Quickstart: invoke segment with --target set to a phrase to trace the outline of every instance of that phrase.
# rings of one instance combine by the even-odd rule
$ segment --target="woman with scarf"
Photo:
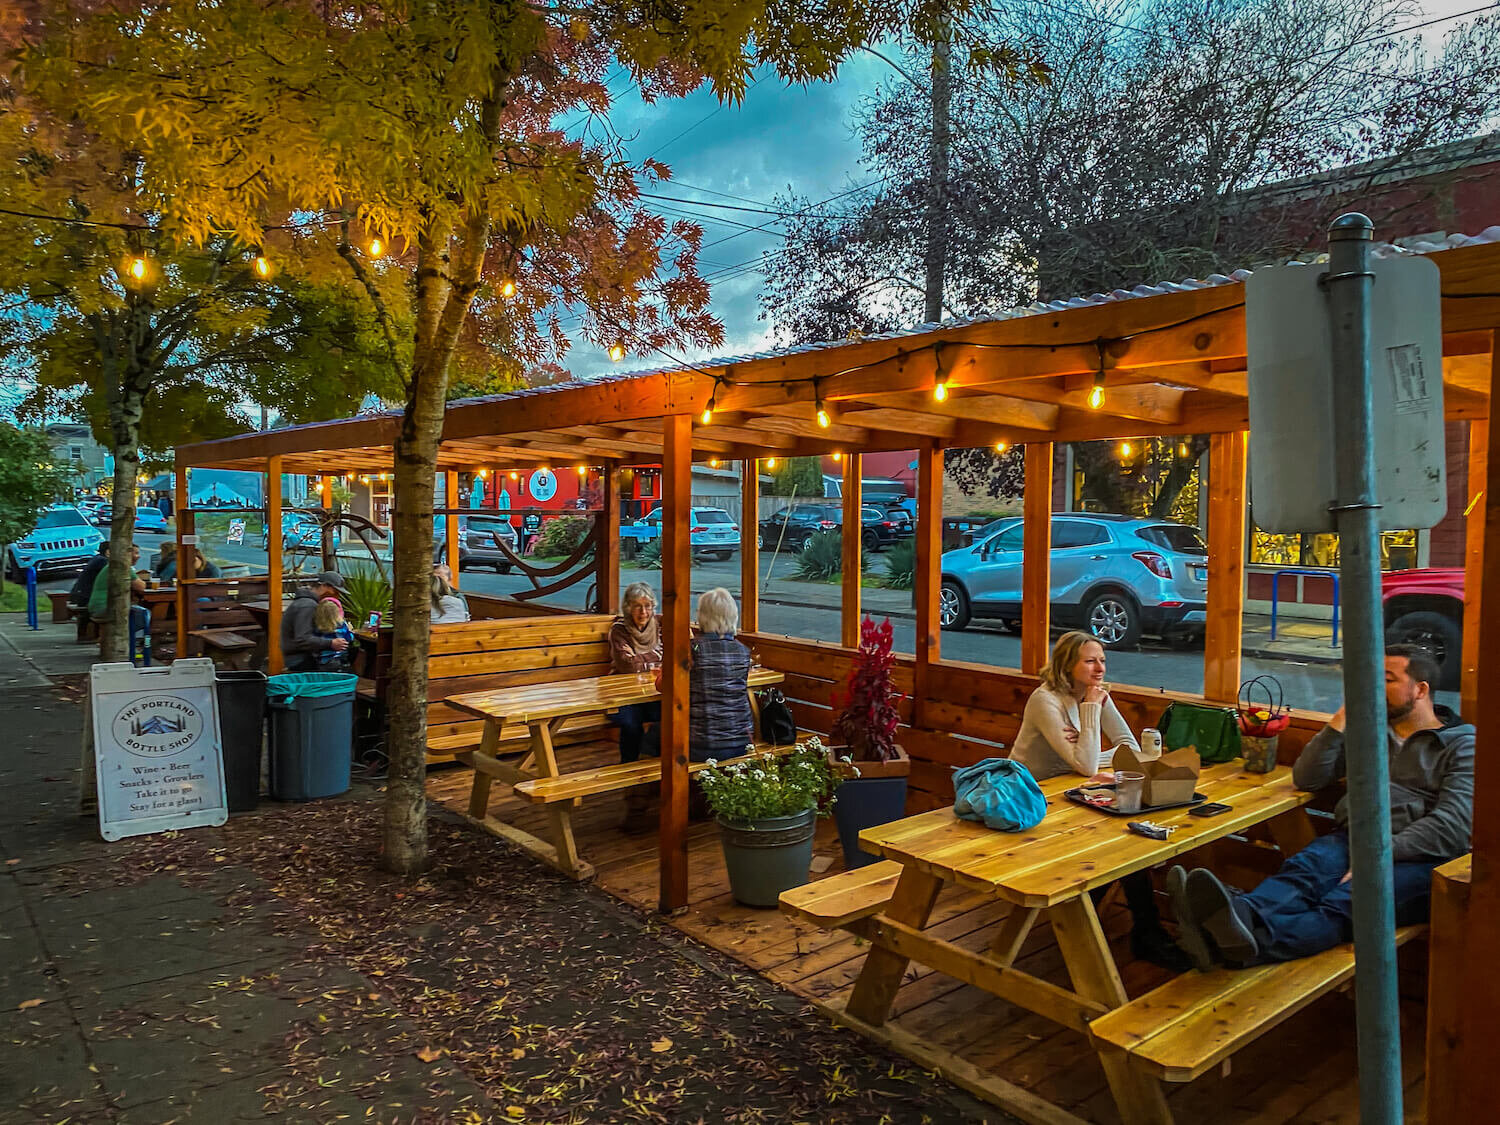
[[[653,673],[661,665],[663,656],[660,620],[656,612],[656,600],[653,589],[645,582],[634,582],[623,593],[623,612],[612,624],[608,640],[613,674]],[[661,710],[659,701],[622,706],[617,710],[615,718],[620,730],[620,756],[622,763],[640,759],[647,723],[660,722]],[[622,829],[631,834],[649,831],[653,823],[648,814],[652,787],[629,790],[625,795],[626,809]]]

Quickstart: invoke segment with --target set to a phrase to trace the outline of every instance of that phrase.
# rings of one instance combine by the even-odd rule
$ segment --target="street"
[[[776,556],[762,554],[761,628],[764,632],[836,643],[840,633],[839,588],[836,584],[807,583],[788,578],[792,563],[787,555]],[[1110,651],[1108,672],[1113,682],[1151,689],[1199,693],[1203,686],[1203,654],[1201,648],[1177,649],[1150,640],[1137,651]],[[1331,712],[1342,703],[1341,666],[1247,657],[1244,661],[1244,677],[1271,673],[1280,680],[1290,706]],[[945,658],[1008,668],[1018,667],[1021,639],[987,623],[942,633],[942,653]],[[897,651],[912,652],[916,644],[909,592],[867,588],[863,593],[866,611],[877,617],[891,613]],[[722,585],[738,596],[741,586],[738,554],[727,561],[695,561],[691,578],[694,594]],[[463,570],[459,586],[466,592],[505,596],[532,588],[522,574],[499,575],[488,569]],[[205,544],[208,556],[221,563],[240,563],[264,570],[266,557],[256,540],[246,545]],[[551,604],[581,609],[590,586],[586,581],[544,600]],[[642,580],[660,592],[661,571],[624,566],[621,571],[621,587]],[[168,536],[136,535],[146,561]],[[44,584],[47,589],[67,588],[71,578]],[[881,568],[883,555],[875,555],[872,566]]]

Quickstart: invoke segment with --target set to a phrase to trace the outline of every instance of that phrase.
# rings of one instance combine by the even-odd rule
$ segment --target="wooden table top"
[[[479,717],[505,722],[530,723],[553,718],[613,710],[623,706],[659,700],[662,696],[649,678],[643,681],[634,674],[627,674],[567,680],[511,687],[451,696],[444,701],[451,706]],[[751,668],[747,681],[752,688],[779,683],[785,678],[781,672],[756,666]]]
[[[1038,825],[1023,833],[1002,832],[956,817],[952,805],[860,832],[861,843],[886,858],[913,865],[939,877],[1029,907],[1049,907],[1205,844],[1304,805],[1314,796],[1293,788],[1290,767],[1279,766],[1269,774],[1246,773],[1240,760],[1204,768],[1196,788],[1210,800],[1231,805],[1231,811],[1209,818],[1191,817],[1185,807],[1128,818],[1112,816],[1069,801],[1062,793],[1084,783],[1073,774],[1039,783],[1048,800],[1048,813]],[[1177,828],[1166,841],[1153,840],[1128,831],[1127,820],[1142,819]]]

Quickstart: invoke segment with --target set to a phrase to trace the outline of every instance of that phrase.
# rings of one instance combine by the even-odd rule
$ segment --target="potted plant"
[[[860,849],[858,839],[861,830],[904,817],[910,760],[894,739],[900,721],[897,707],[900,697],[893,684],[892,628],[888,618],[879,626],[867,615],[861,623],[861,639],[849,677],[845,705],[832,727],[833,765],[842,780],[835,793],[834,815],[837,822],[847,870],[863,866],[878,858]]]
[[[717,819],[730,885],[736,900],[747,906],[776,907],[781,892],[806,883],[812,856],[813,840],[817,815],[825,815],[835,782],[826,750],[820,740],[811,738],[787,755],[761,754],[723,766],[712,762],[696,776],[706,800]]]

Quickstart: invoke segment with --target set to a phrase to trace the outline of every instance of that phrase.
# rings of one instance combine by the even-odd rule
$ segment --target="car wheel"
[[[1084,614],[1087,631],[1107,648],[1133,647],[1140,641],[1140,613],[1132,599],[1121,593],[1109,591],[1095,596],[1089,603]]]
[[[971,617],[971,613],[968,597],[961,585],[951,580],[943,582],[940,589],[939,606],[940,625],[943,629],[958,630],[966,629]]]
[[[728,551],[720,551],[714,553],[713,557],[719,561],[726,561],[731,558],[732,552]]]
[[[19,583],[24,582],[24,573],[17,563],[13,554],[7,552],[5,563],[6,574],[8,580],[14,583]]]
[[[862,535],[862,549],[869,553],[875,553],[879,551],[880,545],[880,541],[878,536],[874,531],[866,530]]]
[[[1396,618],[1387,628],[1385,634],[1386,644],[1412,644],[1426,649],[1432,654],[1440,669],[1440,683],[1433,686],[1438,690],[1456,691],[1460,689],[1461,673],[1462,625],[1450,616],[1437,611],[1428,610],[1408,612]]]
[[[1000,623],[1002,627],[1007,633],[1018,635],[1022,632],[1022,620],[1008,618],[1002,620]]]
[[[496,570],[499,575],[509,575],[512,571],[512,566],[508,563],[496,564]]]
[[[810,533],[802,537],[796,548],[799,553],[804,552],[808,549],[812,542],[813,537]]]

